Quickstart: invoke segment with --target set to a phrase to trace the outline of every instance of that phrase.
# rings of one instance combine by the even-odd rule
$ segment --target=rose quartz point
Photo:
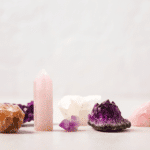
[[[150,127],[150,102],[149,102],[142,104],[139,108],[134,111],[132,115],[127,119],[131,122],[132,126],[143,127]]]
[[[37,78],[35,79],[34,84],[34,127],[36,131],[52,131],[53,129],[53,94],[52,81],[49,76],[44,69],[39,74]]]

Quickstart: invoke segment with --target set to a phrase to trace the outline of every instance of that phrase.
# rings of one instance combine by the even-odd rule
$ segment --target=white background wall
[[[65,95],[79,95],[84,96],[96,94],[102,96],[102,98],[115,98],[115,96],[141,98],[141,100],[150,97],[150,71],[149,67],[150,63],[150,0],[54,0],[1,0],[0,3],[0,95],[1,101],[8,101],[15,102],[17,98],[22,103],[26,103],[33,99],[33,82],[39,71],[44,68],[48,73],[53,81],[54,89],[54,100],[57,101]]]

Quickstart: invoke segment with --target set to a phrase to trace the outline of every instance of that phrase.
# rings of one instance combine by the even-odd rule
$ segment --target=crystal
[[[18,105],[8,104],[4,104],[0,103],[0,132],[3,133],[14,133],[18,131],[18,130],[21,126],[22,125],[25,114],[24,113],[20,108]]]
[[[109,102],[111,101],[107,100],[100,104],[96,103],[94,106],[92,111],[91,114],[88,115],[88,124],[94,128],[95,130],[102,131],[119,131],[130,127],[131,125],[131,124],[128,120],[123,118],[121,115],[121,113],[118,107],[114,102]]]
[[[150,127],[150,102],[147,102],[143,104],[133,112],[133,114],[128,118],[131,122],[133,126],[144,127]]]
[[[100,101],[101,100],[101,96],[99,95],[91,95],[86,97],[82,97],[77,95],[67,95],[69,96],[65,96],[59,101],[58,106],[64,118],[65,119],[69,119],[72,115],[77,116],[79,117],[80,121],[80,125],[87,125],[88,117],[88,115],[92,109],[92,108],[95,103]]]
[[[67,120],[68,119],[64,119],[59,125],[60,127],[69,132],[72,132],[77,131],[78,128],[80,124],[79,117],[75,116],[71,116],[71,119]]]
[[[22,110],[25,114],[24,120],[23,123],[29,122],[34,120],[34,101],[30,101],[32,102],[27,103],[27,105],[17,104]]]
[[[52,131],[53,129],[53,88],[52,81],[50,77],[46,72],[45,70],[42,70],[34,81],[34,127],[36,131]]]

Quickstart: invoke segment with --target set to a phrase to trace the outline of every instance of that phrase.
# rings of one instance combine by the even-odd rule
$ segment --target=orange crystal
[[[3,133],[14,133],[18,131],[18,130],[21,126],[23,122],[24,116],[25,118],[25,113],[22,111],[18,105],[6,104],[4,104],[0,103],[0,132]]]

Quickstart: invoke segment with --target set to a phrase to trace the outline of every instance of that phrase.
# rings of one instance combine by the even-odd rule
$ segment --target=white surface
[[[64,150],[84,150],[82,149],[89,150],[100,150],[98,149],[107,150],[149,150],[150,148],[150,127],[132,127],[123,131],[124,132],[111,133],[99,132],[92,129],[92,127],[88,126],[80,126],[78,132],[74,132],[68,133],[58,126],[59,125],[54,124],[54,130],[51,132],[38,132],[34,131],[34,130],[33,122],[25,124],[23,127],[22,126],[17,134],[0,134],[0,149],[3,150],[29,150],[27,149],[35,150],[45,150],[49,149]],[[134,110],[141,105],[143,101],[141,99],[137,100],[131,99],[119,99],[115,102],[119,107],[121,111],[124,118],[128,118],[129,114],[130,116]],[[63,118],[60,112],[56,106],[55,105],[54,117],[54,121],[58,123],[60,123],[61,122]]]
[[[92,95],[101,95],[105,94],[109,97],[115,94],[123,96],[132,96],[137,97],[142,96],[150,97],[149,88],[150,90],[150,71],[149,67],[150,61],[150,8],[150,0],[73,0],[1,0],[0,3],[0,86],[0,100],[10,97],[13,102],[13,99],[27,99],[26,102],[33,98],[33,81],[41,69],[46,69],[54,84],[54,96],[61,98],[66,95],[79,95],[83,96]]]
[[[118,150],[149,150],[150,148],[150,128],[148,127],[146,128],[132,127],[123,131],[123,132],[112,133],[106,132],[99,132],[94,130],[89,126],[83,127],[79,127],[79,131],[77,132],[72,132],[70,133],[65,131],[57,125],[54,125],[54,131],[50,132],[38,132],[34,131],[34,127],[33,126],[25,127],[21,127],[18,133],[19,134],[0,134],[0,149],[3,150],[30,150],[28,149],[35,150],[84,150]]]

